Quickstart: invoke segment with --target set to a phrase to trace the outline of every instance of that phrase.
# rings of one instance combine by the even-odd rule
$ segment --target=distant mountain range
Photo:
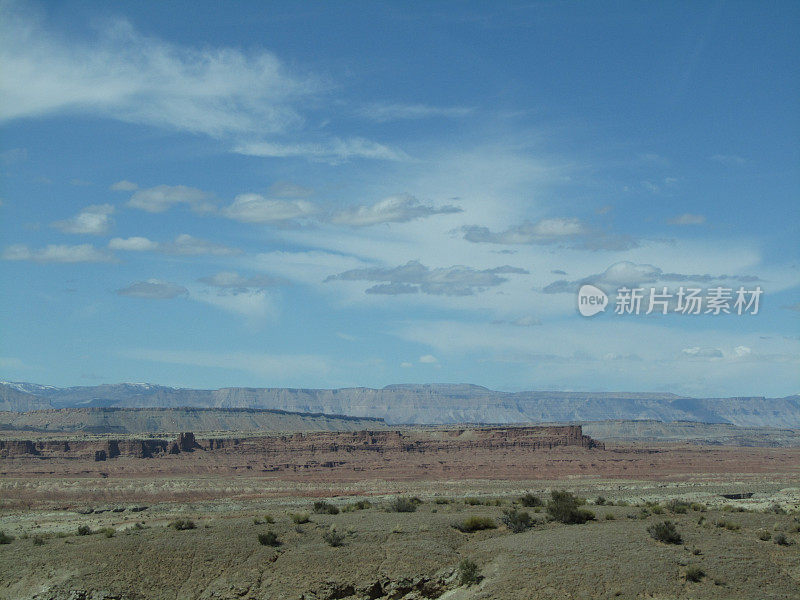
[[[29,383],[0,382],[0,410],[18,412],[56,408],[85,407],[166,408],[175,407],[272,409],[305,413],[319,413],[384,419],[388,424],[510,423],[624,420],[687,421],[731,424],[744,427],[800,427],[800,395],[778,398],[750,397],[721,398],[693,398],[668,394],[615,392],[603,393],[530,391],[520,392],[501,392],[470,384],[435,384],[391,385],[381,389],[363,388],[320,389],[260,388],[226,388],[215,390],[185,389],[149,384],[126,383],[100,386],[60,388]]]

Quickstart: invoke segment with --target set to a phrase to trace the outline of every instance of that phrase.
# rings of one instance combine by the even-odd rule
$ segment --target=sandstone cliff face
[[[89,441],[40,441],[20,440],[0,441],[0,458],[22,458],[26,457],[107,460],[112,460],[118,457],[147,458],[201,451],[233,454],[274,456],[307,454],[400,453],[429,453],[505,449],[536,451],[568,446],[590,449],[604,446],[583,433],[580,426],[554,426],[550,427],[472,428],[450,430],[326,432],[302,433],[280,436],[198,439],[190,432],[181,433],[176,440],[136,439]]]

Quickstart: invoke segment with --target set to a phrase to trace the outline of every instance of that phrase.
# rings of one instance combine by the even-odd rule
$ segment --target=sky
[[[800,7],[796,2],[503,2],[412,3],[354,2],[1,2],[0,14],[0,379],[65,386],[146,381],[182,387],[378,387],[399,383],[471,383],[501,390],[653,391],[698,396],[790,395],[800,392],[800,80],[798,76]],[[675,302],[679,288],[760,291],[758,311],[683,314]],[[662,290],[673,296],[666,311],[617,314],[621,287]],[[589,318],[578,313],[578,288],[588,282],[609,294],[607,309]]]

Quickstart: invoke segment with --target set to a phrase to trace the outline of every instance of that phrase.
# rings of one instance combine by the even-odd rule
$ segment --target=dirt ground
[[[630,461],[632,477],[610,477],[573,469],[556,478],[492,478],[487,471],[476,470],[477,477],[348,477],[338,481],[335,472],[324,471],[327,477],[250,474],[205,469],[200,472],[143,473],[139,468],[102,474],[70,464],[70,474],[60,473],[44,460],[29,464],[29,471],[54,471],[35,475],[16,465],[14,474],[0,477],[0,531],[13,538],[0,546],[0,599],[305,599],[473,599],[684,598],[800,599],[800,461],[791,464],[792,449],[766,455],[764,449],[739,449],[709,455],[680,447],[670,461],[668,452],[648,453],[638,446],[615,457]],[[596,520],[569,525],[548,519],[546,510],[519,506],[519,497],[530,491],[545,500],[553,489],[566,489],[585,499]],[[653,540],[647,528],[666,519],[673,521],[683,540],[677,545]],[[512,506],[530,513],[534,526],[515,534],[500,519]],[[314,514],[312,504],[322,498],[341,509],[361,499],[370,501],[370,508],[334,514]],[[485,517],[497,528],[465,533],[453,527],[470,517]],[[459,565],[465,558],[476,563],[479,581],[468,585],[461,582]],[[414,512],[393,512],[388,509],[397,496],[421,500]],[[674,498],[695,504],[683,513],[674,513],[666,506]],[[258,534],[276,533],[279,546],[262,545]],[[178,520],[192,521],[196,527],[182,531],[168,525]],[[686,579],[687,572],[695,566],[705,573],[696,583]],[[309,523],[297,524],[292,515],[309,512]],[[582,460],[597,462],[602,456],[587,451]],[[595,504],[599,495],[614,505]],[[643,461],[654,464],[647,477]],[[93,533],[76,535],[82,525]],[[662,465],[673,465],[673,471],[659,471]],[[341,535],[339,547],[328,543]],[[552,465],[539,472],[553,473]]]

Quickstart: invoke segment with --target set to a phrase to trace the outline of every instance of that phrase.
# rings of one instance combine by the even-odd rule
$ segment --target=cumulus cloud
[[[294,200],[272,199],[253,193],[237,195],[233,203],[222,210],[222,214],[228,218],[242,222],[253,223],[272,223],[306,217],[314,213],[316,209],[312,203],[304,200]]]
[[[682,349],[682,353],[686,356],[691,358],[706,359],[723,358],[724,355],[720,349],[713,347],[705,347],[695,346]]]
[[[420,104],[380,104],[376,103],[365,106],[359,112],[359,116],[375,122],[384,122],[402,120],[414,120],[432,118],[461,118],[471,114],[473,109],[466,107],[439,107]]]
[[[438,363],[438,360],[435,356],[428,354],[426,355],[420,356],[419,361],[420,363],[427,364],[433,364]]]
[[[462,212],[461,208],[451,205],[436,207],[423,203],[412,196],[404,194],[389,197],[372,205],[363,205],[350,208],[334,214],[330,219],[332,223],[359,227],[392,222],[405,222],[435,215]]]
[[[214,292],[205,290],[191,294],[191,299],[202,302],[223,310],[246,318],[256,323],[274,314],[275,310],[270,296],[262,289],[232,288],[217,288]]]
[[[591,275],[582,279],[573,281],[565,280],[556,280],[542,289],[543,293],[575,293],[579,287],[585,283],[589,283],[610,291],[623,286],[631,288],[640,287],[646,284],[665,283],[689,283],[706,285],[725,282],[742,284],[760,281],[759,277],[751,275],[727,275],[664,273],[662,269],[650,264],[638,264],[627,261],[621,261],[611,265],[602,273]]]
[[[110,262],[115,259],[110,253],[96,248],[90,244],[82,244],[78,245],[48,245],[42,249],[30,248],[25,245],[13,245],[6,248],[2,254],[2,260],[19,261],[29,261],[45,263],[55,263]]]
[[[701,225],[705,223],[706,219],[707,218],[703,215],[687,213],[685,213],[668,220],[668,224],[677,225]]]
[[[109,189],[113,191],[135,191],[139,188],[137,184],[126,180],[121,180],[111,185]]]
[[[110,204],[103,204],[101,205],[92,205],[83,209],[76,215],[68,219],[52,223],[52,226],[60,230],[65,233],[76,234],[86,234],[101,235],[107,233],[113,224],[113,220],[111,216],[116,209]]]
[[[174,283],[169,282],[156,279],[150,279],[145,281],[135,282],[124,288],[115,291],[119,296],[125,296],[150,299],[171,299],[189,294],[187,288]]]
[[[235,272],[220,272],[214,275],[201,278],[198,281],[212,287],[236,290],[259,289],[267,288],[283,283],[283,280],[267,275],[254,275],[249,277],[245,277]]]
[[[583,249],[619,251],[637,247],[639,242],[629,236],[610,234],[590,229],[577,218],[551,218],[540,220],[536,222],[526,221],[518,225],[499,232],[494,232],[484,226],[467,226],[462,229],[464,239],[474,243],[487,243],[507,245],[541,245],[560,244]]]
[[[167,254],[191,256],[198,255],[230,256],[240,254],[242,250],[218,244],[186,234],[180,234],[171,242],[159,243],[145,237],[113,238],[109,241],[109,248],[113,250],[134,251],[155,251]]]
[[[109,242],[108,247],[113,250],[134,251],[156,251],[159,247],[158,242],[151,241],[147,238],[134,236],[135,237],[123,238],[112,238]]]
[[[214,205],[209,201],[210,195],[198,189],[181,185],[176,186],[160,185],[152,188],[137,190],[128,202],[128,206],[153,213],[161,213],[176,205],[183,204],[198,212],[207,212],[214,209]]]
[[[354,269],[330,276],[325,281],[364,281],[380,283],[365,291],[371,294],[401,294],[421,292],[432,295],[463,296],[471,295],[499,285],[507,281],[505,274],[529,274],[526,270],[506,265],[490,269],[480,270],[465,266],[455,266],[431,269],[417,261],[410,261],[404,265],[392,268],[376,268]]]

